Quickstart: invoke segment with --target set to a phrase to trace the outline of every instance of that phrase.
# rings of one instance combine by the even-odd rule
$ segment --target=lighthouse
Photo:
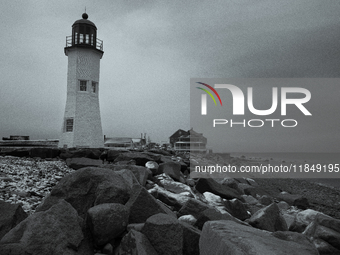
[[[99,91],[100,87],[99,82],[100,60],[103,55],[103,42],[97,38],[97,29],[94,23],[88,20],[88,16],[85,12],[80,20],[75,21],[72,27],[72,35],[66,37],[66,46],[64,49],[65,54],[68,58],[67,89],[67,96],[64,116],[61,134],[59,141],[59,147],[68,148],[84,148],[88,147],[93,148],[99,148],[104,146],[104,142],[101,123],[99,100]]]

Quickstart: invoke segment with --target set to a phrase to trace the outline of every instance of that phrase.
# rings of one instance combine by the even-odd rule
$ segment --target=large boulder
[[[74,157],[73,156],[73,155],[76,150],[72,148],[68,149],[61,149],[61,152],[59,156],[61,159],[66,160],[68,158]]]
[[[180,216],[187,215],[193,215],[197,220],[197,218],[200,214],[202,212],[208,209],[211,209],[212,207],[198,200],[190,198],[181,208],[178,212],[179,217]]]
[[[305,210],[309,207],[309,203],[307,198],[303,197],[302,195],[294,194],[290,194],[286,192],[281,192],[277,197],[278,200],[287,202],[289,205],[299,207],[297,208]]]
[[[199,228],[200,229],[202,229],[204,224],[208,221],[225,220],[231,220],[239,223],[242,224],[248,225],[248,224],[239,220],[228,213],[222,213],[213,208],[205,210],[204,211],[200,213],[195,224],[195,226]]]
[[[262,195],[264,196],[261,196],[258,200],[261,204],[267,206],[273,203],[274,201],[275,200],[271,197],[267,195]]]
[[[30,216],[21,222],[1,239],[0,244],[0,250],[2,255],[13,254],[17,255],[22,254],[30,254],[34,255],[49,254],[53,255],[68,254],[68,255],[75,254],[83,255],[84,254],[92,254],[93,251],[84,238],[82,227],[83,221],[78,215],[76,211],[70,204],[63,200],[62,200],[46,211],[42,212],[38,212]]]
[[[305,235],[314,243],[318,250],[321,255],[326,254],[340,254],[340,220],[335,219],[331,217],[320,213],[321,214],[317,214],[313,221],[310,223],[303,233]]]
[[[103,168],[107,168],[111,169],[115,171],[126,169],[130,170],[135,176],[138,181],[140,185],[145,186],[147,180],[151,175],[152,177],[152,172],[148,169],[146,167],[134,165],[118,165],[107,164],[103,165]]]
[[[238,187],[239,182],[237,181],[233,178],[226,178],[221,181],[220,182],[222,185],[227,186],[238,191],[240,193],[242,193],[240,189]]]
[[[199,241],[201,233],[201,231],[194,227],[184,222],[180,222],[180,224],[183,230],[183,255],[198,255],[199,253]]]
[[[170,216],[165,214],[159,213],[148,218],[141,232],[148,238],[150,242],[158,253],[164,255],[179,255],[183,254],[183,234],[182,225],[178,221],[178,220]]]
[[[156,177],[165,189],[169,191],[177,194],[181,193],[186,192],[192,193],[192,189],[187,185],[180,182],[174,181],[171,177],[166,174],[162,173],[164,174],[160,175],[156,176]]]
[[[222,213],[229,213],[225,205],[226,199],[222,199],[221,197],[210,192],[204,192],[203,195],[209,205],[213,207]]]
[[[199,243],[200,251],[200,255],[223,255],[227,254],[240,255],[248,254],[246,255],[284,255],[288,254],[311,255],[316,255],[319,253],[312,244],[302,234],[290,232],[281,234],[277,237],[272,235],[270,232],[264,231],[254,228],[236,223],[230,220],[226,221],[212,221],[208,222],[204,225]]]
[[[98,159],[82,158],[67,158],[66,161],[67,166],[68,166],[73,169],[77,170],[81,168],[88,167],[101,167],[103,166],[102,161]]]
[[[246,204],[250,205],[254,205],[259,204],[259,201],[257,199],[250,195],[242,195],[242,197],[244,200]]]
[[[311,222],[315,219],[318,214],[322,214],[323,213],[310,209],[306,209],[308,210],[301,211],[296,214],[294,218],[294,220],[289,229],[291,231],[302,233]]]
[[[158,199],[156,199],[157,202],[160,206],[163,211],[164,212],[169,215],[175,218],[177,218],[177,214],[176,213],[172,207],[166,204]]]
[[[177,210],[179,210],[189,199],[193,197],[191,193],[187,192],[182,193],[178,194],[173,193],[161,187],[156,184],[153,188],[148,190],[149,193],[164,203],[170,206],[172,206]]]
[[[72,157],[77,158],[81,158],[83,157],[93,159],[99,159],[102,153],[100,149],[90,148],[86,148],[82,149],[79,149],[73,152]]]
[[[219,183],[213,179],[207,178],[202,178],[197,182],[195,187],[197,191],[201,192],[202,194],[207,191],[226,199],[232,199],[236,198],[242,201],[243,199],[237,191],[227,186],[223,185]]]
[[[114,162],[114,160],[123,152],[116,150],[109,150],[108,149],[107,154],[106,160],[109,162]]]
[[[120,235],[125,231],[128,223],[129,214],[129,210],[125,205],[114,203],[108,203],[104,204],[101,204],[93,207],[88,210],[88,216],[87,221],[91,232],[95,242],[96,246],[100,246],[104,245]]]
[[[130,198],[126,204],[130,212],[129,219],[129,223],[142,223],[146,221],[150,216],[160,213],[167,213],[167,210],[157,202],[157,200],[151,195],[148,192],[145,188],[139,185],[134,185],[132,191],[131,197]]]
[[[281,210],[282,216],[284,219],[286,223],[287,227],[292,232],[291,227],[294,222],[297,212],[294,211],[290,212]],[[298,232],[300,231],[296,231],[294,232]]]
[[[123,238],[121,241],[116,253],[116,255],[125,255],[129,254],[134,255],[158,255],[158,254],[146,236],[142,233],[133,229],[131,229]]]
[[[272,204],[266,207],[261,209],[254,214],[249,220],[249,224],[257,228],[273,232],[278,231],[287,231],[288,229],[286,222],[282,216],[278,207],[276,203],[272,203]]]
[[[64,177],[53,189],[50,194],[45,199],[39,207],[37,207],[36,211],[43,211],[48,209],[56,203],[59,199],[64,199],[74,207],[82,218],[84,218],[88,209],[96,205],[106,203],[118,203],[125,204],[129,199],[131,191],[131,187],[121,175],[109,169],[87,167],[74,172]]]
[[[157,149],[153,148],[155,149],[151,149],[147,151],[150,153],[157,154],[168,156],[170,156],[173,154],[170,152],[165,150]]]
[[[281,211],[285,211],[289,209],[291,207],[288,203],[284,201],[279,201],[281,202],[277,203],[278,206]]]
[[[193,215],[185,215],[178,217],[178,220],[181,222],[183,222],[190,225],[194,226],[196,224],[197,220]]]
[[[250,216],[245,205],[239,200],[235,198],[235,199],[223,201],[228,211],[235,217],[241,220],[245,220],[249,218],[250,218]]]
[[[152,160],[158,163],[160,163],[160,160],[162,156],[161,154],[153,153],[149,151],[144,151],[143,154],[147,155],[152,158]]]
[[[126,169],[121,169],[123,170],[119,170],[115,172],[120,175],[122,177],[123,177],[126,182],[126,184],[127,182],[129,186],[132,190],[132,187],[136,184],[140,184],[133,173],[130,170]]]
[[[153,160],[150,156],[143,153],[137,152],[127,152],[117,155],[119,156],[115,158],[114,162],[126,161],[130,161],[132,160],[136,162],[136,165],[143,166],[145,166],[146,163]]]
[[[167,156],[161,155],[159,162],[162,163],[171,162],[175,161],[172,159],[172,156]]]
[[[159,166],[157,162],[153,161],[148,161],[145,165],[146,168],[149,169],[155,176],[158,172],[158,170]]]
[[[158,173],[159,174],[160,174],[164,173],[168,175],[172,178],[177,181],[179,181],[181,176],[181,164],[176,162],[165,162],[167,163],[163,163],[159,164]]]
[[[11,204],[0,200],[0,239],[8,232],[23,220],[27,218],[27,214],[25,212],[19,204]]]
[[[184,173],[187,171],[187,173],[189,173],[188,170],[189,172],[189,167],[188,167],[190,164],[191,163],[187,160],[176,160],[178,161],[174,161],[180,164],[181,166],[181,172]]]

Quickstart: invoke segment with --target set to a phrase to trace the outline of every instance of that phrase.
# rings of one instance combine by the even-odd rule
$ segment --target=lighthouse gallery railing
[[[66,39],[66,47],[70,47],[76,45],[88,45],[93,46],[97,49],[103,51],[103,41],[97,38],[96,39],[96,44],[94,45],[90,45],[92,44],[84,42],[77,44],[79,43],[72,44],[72,36],[67,36]]]

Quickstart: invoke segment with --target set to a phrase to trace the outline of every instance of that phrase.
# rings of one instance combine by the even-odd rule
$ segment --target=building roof
[[[187,132],[191,135],[188,136],[200,136],[204,137],[203,134],[204,133],[199,133],[193,130],[193,128],[192,128]]]
[[[177,131],[170,136],[170,138],[174,136],[177,136],[186,135],[189,133],[187,131],[180,129],[177,130]]]
[[[136,143],[140,143],[142,140],[142,138],[132,138],[132,142]]]
[[[132,138],[124,137],[114,137],[110,138],[105,138],[104,144],[119,144],[128,143],[132,143]]]

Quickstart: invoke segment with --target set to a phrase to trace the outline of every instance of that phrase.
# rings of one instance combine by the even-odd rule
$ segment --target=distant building
[[[139,138],[132,138],[133,146],[135,148],[139,148],[137,149],[143,148],[146,144],[146,133],[144,133],[144,137],[143,138],[143,133],[141,133],[141,137]]]
[[[135,148],[141,148],[146,145],[146,140],[143,138],[132,138],[133,146]]]
[[[16,135],[12,135],[8,138],[9,137],[3,137],[2,140],[30,140],[29,136]]]
[[[104,147],[108,147],[120,149],[132,149],[133,147],[133,142],[132,138],[124,137],[108,137],[104,136]]]
[[[9,137],[2,137],[2,140],[0,140],[0,147],[16,147],[20,148],[21,147],[57,147],[58,145],[59,140],[57,139],[44,139],[30,140],[29,136],[16,135],[12,135]]]
[[[185,131],[181,129],[177,130],[171,137],[170,135],[169,142],[171,147],[174,148],[175,144],[178,140],[178,138],[182,136],[186,136],[190,134],[189,133],[188,131]]]
[[[202,133],[197,132],[192,129],[185,131],[180,129],[174,133],[169,139],[170,139],[170,143],[174,150],[179,151],[201,152],[206,152],[207,150],[206,146],[207,142],[207,138],[204,137]]]
[[[139,149],[143,148],[146,144],[146,140],[144,136],[144,139],[142,134],[140,138],[122,137],[107,137],[105,134],[104,137],[104,147],[108,147],[120,149]]]

